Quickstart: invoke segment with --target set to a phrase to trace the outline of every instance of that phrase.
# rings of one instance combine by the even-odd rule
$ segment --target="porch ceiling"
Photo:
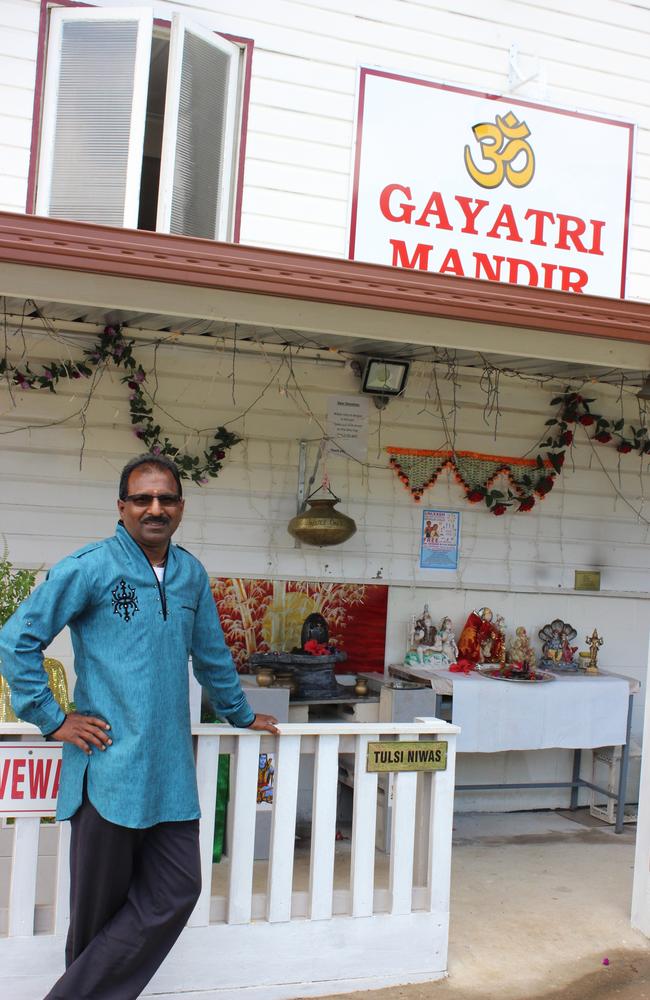
[[[193,338],[210,337],[280,348],[286,345],[315,352],[336,350],[345,355],[384,355],[423,361],[446,361],[451,354],[460,365],[483,368],[486,364],[542,377],[618,382],[623,371],[629,384],[640,384],[650,369],[650,303],[574,295],[250,247],[0,212],[0,295],[5,296],[5,313],[21,317],[28,299],[51,321],[90,331],[93,326],[119,322],[145,335],[173,331]]]
[[[137,333],[161,334],[180,333],[196,346],[197,338],[215,338],[223,341],[227,351],[237,346],[253,345],[262,349],[271,348],[276,350],[289,347],[301,352],[307,351],[312,357],[326,355],[331,358],[333,351],[345,358],[376,356],[427,362],[447,362],[452,359],[461,367],[483,369],[488,365],[506,372],[511,370],[522,374],[560,381],[598,381],[611,384],[620,384],[622,374],[628,386],[641,386],[648,373],[648,368],[622,369],[617,366],[526,357],[514,353],[506,354],[488,350],[476,351],[428,345],[397,343],[385,340],[251,324],[204,320],[193,317],[105,308],[89,308],[82,305],[39,300],[36,304],[42,317],[54,325],[82,333],[111,324],[121,324]],[[6,296],[3,308],[13,324],[21,323],[25,308],[25,299]],[[26,317],[36,321],[28,325],[37,330],[40,323],[37,313],[28,304]]]

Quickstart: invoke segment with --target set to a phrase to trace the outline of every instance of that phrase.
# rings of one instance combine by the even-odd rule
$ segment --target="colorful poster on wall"
[[[460,513],[455,511],[435,510],[423,510],[422,515],[422,522],[420,552],[420,567],[426,569],[436,569],[455,570],[458,566],[460,523]]]
[[[258,806],[267,807],[271,807],[273,802],[273,788],[275,768],[273,754],[262,753],[259,755],[257,793],[256,801]]]
[[[356,154],[351,210],[349,259],[411,269],[579,293],[624,298],[630,209],[634,125],[618,119],[542,104],[515,96],[492,94],[369,68],[360,69]]]
[[[248,658],[253,652],[290,651],[299,646],[302,626],[307,616],[315,611],[321,613],[328,624],[330,642],[347,654],[347,660],[338,665],[338,672],[383,672],[384,667],[388,587],[384,585],[229,578],[213,578],[211,584],[227,642],[238,669],[245,673]]]

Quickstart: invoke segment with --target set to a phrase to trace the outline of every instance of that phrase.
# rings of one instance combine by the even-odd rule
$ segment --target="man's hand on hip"
[[[276,718],[270,715],[262,714],[257,713],[253,721],[248,728],[254,730],[264,731],[279,735],[279,731],[276,725],[278,721]]]
[[[71,743],[83,750],[86,754],[91,755],[93,746],[102,751],[113,743],[107,733],[111,726],[102,719],[73,712],[67,715],[65,721],[57,730],[50,734],[50,738],[59,741]]]

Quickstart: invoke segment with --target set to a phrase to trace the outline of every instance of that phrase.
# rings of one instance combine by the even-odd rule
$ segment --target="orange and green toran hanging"
[[[639,426],[626,427],[624,418],[611,420],[594,411],[590,405],[596,401],[566,388],[565,392],[551,400],[551,406],[558,406],[557,414],[546,421],[547,433],[538,446],[540,450],[534,459],[491,455],[468,451],[419,449],[387,447],[391,465],[406,488],[418,503],[427,488],[434,485],[442,471],[450,470],[465,491],[466,499],[473,503],[484,502],[494,515],[504,514],[509,508],[519,512],[532,510],[538,500],[551,491],[563,469],[566,449],[574,443],[574,427],[582,426],[591,441],[612,446],[621,455],[634,451],[642,458],[650,454],[650,437],[643,414]],[[493,484],[501,476],[508,481],[507,491],[496,489]]]

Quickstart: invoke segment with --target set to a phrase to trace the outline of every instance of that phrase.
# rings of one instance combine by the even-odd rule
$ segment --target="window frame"
[[[36,70],[28,178],[25,213],[29,215],[35,214],[39,161],[41,153],[44,115],[44,88],[49,29],[49,13],[51,9],[64,7],[68,8],[111,7],[110,1],[101,4],[81,2],[77,0],[40,0],[40,7]],[[232,235],[226,242],[240,243],[241,222],[249,112],[254,40],[248,37],[217,31],[213,32],[242,49],[241,94],[239,108],[239,125],[235,132],[235,140],[232,152],[232,160],[234,164],[231,200]],[[171,31],[171,20],[153,17],[153,30],[160,28]]]
[[[171,68],[172,83],[168,74],[163,126],[161,169],[158,193],[158,208],[155,231],[170,232],[172,211],[176,152],[178,140],[178,119],[183,57],[187,35],[194,35],[229,58],[228,87],[232,94],[227,97],[224,119],[225,136],[232,135],[234,141],[224,143],[224,153],[220,167],[218,200],[213,207],[214,227],[217,241],[224,241],[232,227],[231,221],[234,208],[234,201],[231,190],[234,173],[235,152],[237,147],[236,116],[240,98],[239,79],[240,75],[241,51],[237,65],[237,56],[231,56],[234,46],[217,33],[192,23],[185,14],[174,14],[170,35],[169,64]]]

